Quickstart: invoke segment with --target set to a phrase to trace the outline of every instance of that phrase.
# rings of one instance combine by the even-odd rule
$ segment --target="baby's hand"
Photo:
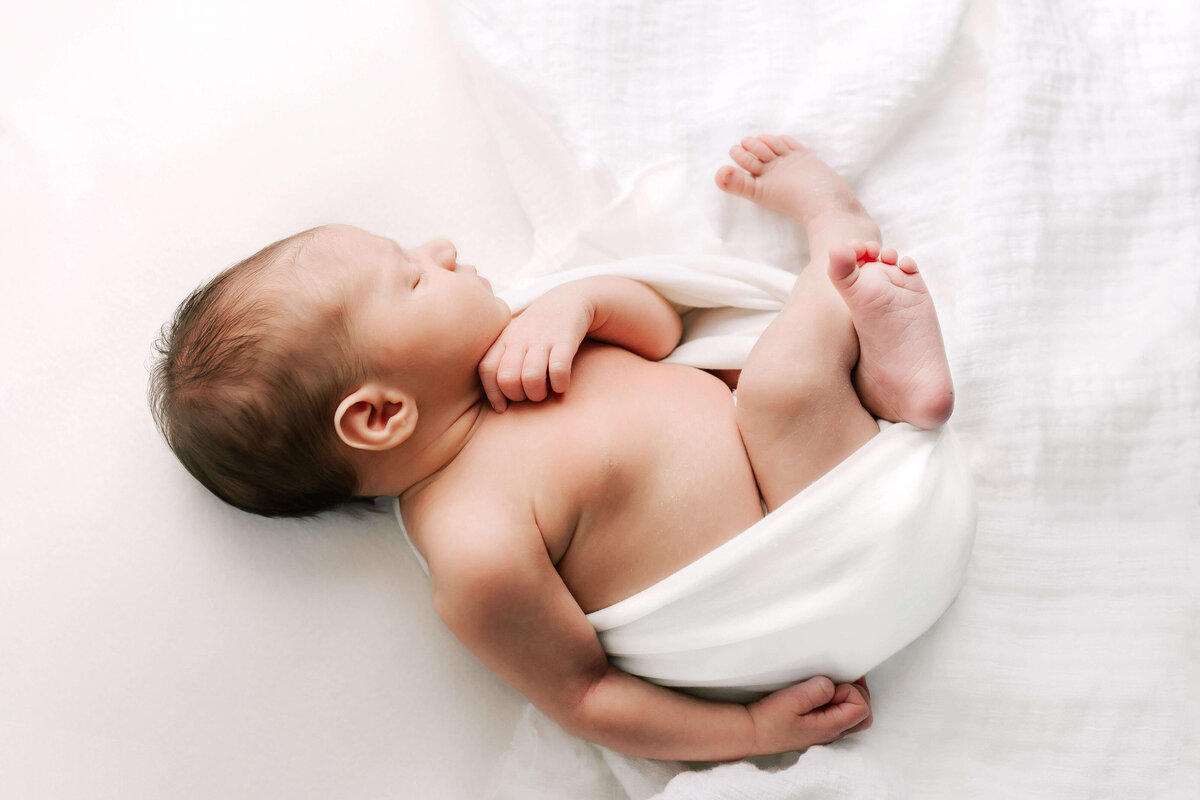
[[[851,684],[834,685],[828,677],[816,677],[778,691],[748,706],[755,726],[754,754],[770,754],[804,749],[813,745],[824,744],[870,727],[873,720],[870,704],[870,694],[864,677]]]
[[[481,361],[478,370],[485,393],[495,411],[502,412],[506,409],[508,401],[519,402],[527,399],[536,402],[544,401],[550,392],[563,393],[569,387],[572,362],[593,321],[594,311],[586,299],[566,285],[547,293],[512,320]]]

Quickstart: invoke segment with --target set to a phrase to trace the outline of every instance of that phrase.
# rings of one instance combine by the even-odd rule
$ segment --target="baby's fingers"
[[[526,347],[506,347],[497,370],[496,380],[500,390],[507,399],[518,403],[526,399],[523,384],[522,374],[526,352]]]
[[[551,387],[553,391],[560,394],[566,391],[570,383],[571,367],[579,345],[578,343],[572,345],[560,342],[552,347],[549,354],[548,372]]]
[[[871,719],[871,712],[869,701],[859,687],[848,684],[841,684],[836,687],[833,699],[825,706],[812,711],[808,716],[824,735],[834,738],[839,738],[869,727]]]
[[[545,400],[548,395],[547,380],[547,375],[549,355],[546,346],[536,345],[529,349],[524,358],[521,374],[522,387],[526,397],[533,402],[539,402]]]
[[[870,707],[871,700],[870,695],[870,691],[868,687],[864,676],[853,683],[868,708],[867,715],[864,719],[853,727],[846,731],[846,735],[856,733],[870,728],[873,723],[873,711]]]
[[[507,406],[507,402],[498,383],[497,374],[505,348],[504,344],[498,342],[486,353],[478,368],[478,373],[486,396],[493,409],[497,412],[503,412]]]

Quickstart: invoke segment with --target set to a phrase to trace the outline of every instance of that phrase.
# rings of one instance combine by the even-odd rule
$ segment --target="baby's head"
[[[150,387],[151,407],[160,430],[184,466],[217,496],[242,509],[267,516],[306,516],[385,489],[376,476],[365,482],[364,465],[377,466],[381,453],[394,452],[415,437],[418,418],[437,421],[440,407],[460,402],[478,389],[477,364],[509,319],[508,310],[472,268],[459,266],[453,245],[437,239],[410,251],[356,228],[341,225],[316,228],[274,243],[216,276],[182,302],[160,340]]]

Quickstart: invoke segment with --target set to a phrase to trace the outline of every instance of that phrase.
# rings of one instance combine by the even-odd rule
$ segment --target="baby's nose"
[[[431,247],[438,262],[448,269],[454,269],[457,259],[457,249],[448,239],[440,238],[431,242]]]

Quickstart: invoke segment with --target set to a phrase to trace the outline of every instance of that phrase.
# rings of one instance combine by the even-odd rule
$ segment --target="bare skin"
[[[767,508],[774,509],[838,464],[878,432],[874,417],[931,429],[944,423],[953,409],[953,388],[932,300],[911,258],[898,260],[895,250],[878,246],[879,230],[843,179],[790,136],[764,136],[745,139],[729,153],[741,170],[723,166],[715,176],[719,188],[794,218],[805,228],[813,257],[800,275],[785,308],[755,345],[739,381],[739,425]]]
[[[667,303],[644,285],[618,279],[588,279],[558,287],[509,323],[482,356],[429,365],[427,384],[409,377],[422,350],[405,353],[405,369],[383,369],[343,404],[338,431],[356,459],[362,494],[398,495],[412,539],[429,563],[436,610],[449,627],[483,662],[571,732],[623,752],[668,759],[719,760],[799,749],[836,739],[872,724],[866,681],[836,685],[826,677],[812,678],[747,706],[703,700],[643,681],[610,667],[585,613],[628,597],[713,549],[761,518],[760,494],[773,508],[835,465],[878,431],[873,417],[927,405],[904,387],[935,385],[936,379],[912,379],[937,357],[918,359],[918,367],[884,364],[913,354],[887,340],[929,328],[932,305],[919,300],[924,288],[874,243],[879,231],[840,177],[788,137],[759,137],[733,149],[735,164],[717,174],[721,188],[792,216],[806,228],[814,254],[782,312],[760,341],[741,375],[736,408],[724,383],[699,370],[655,362],[678,343],[679,319]],[[449,247],[431,248],[415,269],[381,245],[373,245],[382,275],[399,268],[404,278],[370,327],[351,331],[361,341],[394,342],[392,302],[405,306],[401,319],[419,319],[423,303],[438,302],[435,320],[459,313],[471,320],[491,308]],[[344,230],[341,250],[362,249],[359,265],[370,255]],[[912,312],[903,327],[887,320],[893,307]],[[431,269],[448,269],[456,278],[419,281]],[[462,353],[478,352],[474,337],[463,337]],[[868,401],[855,390],[869,376]],[[477,365],[479,381],[465,380]]]
[[[885,247],[877,253],[876,243],[853,242],[851,246],[831,255],[829,277],[849,308],[859,340],[860,356],[854,377],[855,387],[864,405],[877,416],[892,421],[905,421],[919,428],[932,429],[944,423],[952,413],[954,397],[949,368],[932,300],[913,258],[898,258],[895,249]]]

